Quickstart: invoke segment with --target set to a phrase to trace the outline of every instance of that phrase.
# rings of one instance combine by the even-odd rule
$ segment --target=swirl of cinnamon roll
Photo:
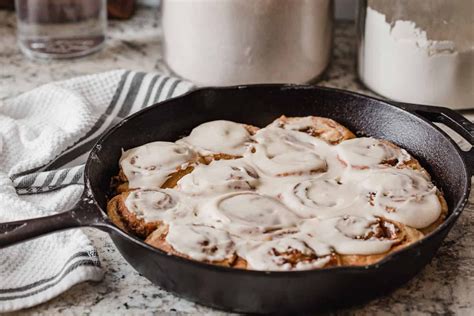
[[[257,128],[229,121],[221,120],[206,122],[196,127],[191,131],[190,135],[179,140],[175,143],[188,145],[194,148],[202,155],[217,154],[225,154],[235,156],[241,156],[246,151],[247,145],[251,140],[250,136],[251,136],[250,132]]]
[[[314,227],[312,233],[320,237],[320,241],[329,241],[329,243],[340,255],[340,261],[342,265],[355,266],[363,266],[375,263],[379,261],[389,254],[403,248],[424,237],[420,231],[415,229],[394,221],[390,221],[379,217],[368,217],[344,216],[321,221],[319,225]]]
[[[239,252],[247,263],[247,267],[254,270],[277,271],[303,270],[321,268],[336,265],[338,261],[337,256],[328,249],[322,253],[318,253],[311,248],[303,241],[297,238],[291,237],[284,237],[261,243],[249,244],[239,247]]]
[[[283,115],[269,125],[289,130],[299,131],[324,140],[332,144],[336,144],[344,140],[354,138],[355,136],[352,132],[342,125],[331,119],[327,118],[314,116],[298,117],[287,117]]]
[[[300,182],[284,192],[281,197],[285,204],[300,217],[307,218],[322,216],[334,216],[336,211],[344,209],[354,203],[359,197],[358,192],[350,185],[343,183],[339,180],[335,179],[319,179],[318,178]]]
[[[201,164],[196,166],[193,171],[179,180],[177,184],[177,189],[192,194],[212,194],[218,192],[224,192],[246,190],[246,191],[253,190],[259,181],[259,177],[255,170],[241,159],[233,160],[213,160],[209,165]]]
[[[236,192],[219,196],[208,203],[202,209],[199,215],[204,219],[215,223],[216,227],[221,227],[238,236],[249,236],[269,232],[274,230],[293,226],[301,220],[281,203],[277,199],[252,192]]]
[[[368,192],[369,204],[384,217],[410,226],[416,228],[423,228],[428,226],[439,218],[442,213],[443,209],[439,196],[439,191],[424,174],[410,169],[402,169],[389,168],[372,171],[361,183],[361,186]]]
[[[377,139],[368,137],[361,137],[343,141],[335,147],[338,155],[338,159],[345,165],[357,169],[366,169],[381,164],[385,164],[394,166],[410,160],[411,156],[403,149],[387,141]]]
[[[134,190],[129,193],[125,201],[125,205],[129,211],[134,212],[138,218],[143,218],[146,222],[161,221],[165,221],[167,222],[177,218],[181,218],[188,215],[193,211],[189,203],[182,200],[186,198],[174,190],[166,189],[161,190]]]
[[[174,250],[191,258],[197,260],[211,262],[215,261],[230,260],[235,254],[235,245],[228,232],[208,226],[195,224],[184,224],[173,222],[169,224],[168,232],[166,236],[166,241]]]
[[[114,197],[107,205],[107,212],[109,216],[114,223],[125,231],[132,232],[140,237],[145,238],[153,231],[164,222],[178,218],[184,218],[193,212],[191,205],[184,199],[186,198],[173,190],[165,189],[163,190],[136,190],[122,193]]]
[[[396,244],[400,243],[403,238],[402,230],[401,226],[380,218],[373,217],[369,218],[346,215],[322,220],[312,219],[303,223],[301,230],[306,236],[305,241],[309,244],[315,241],[330,245],[338,254],[353,255],[362,255],[379,254],[387,252]]]
[[[153,189],[160,188],[172,174],[179,170],[184,169],[192,162],[196,159],[196,155],[194,151],[187,147],[173,143],[160,141],[150,143],[125,151],[120,158],[120,166],[128,181],[129,189],[137,188],[148,189]]]
[[[244,158],[248,158],[256,167],[264,173],[270,176],[284,176],[309,174],[326,170],[327,166],[325,159],[320,156],[315,150],[316,146],[326,147],[328,145],[321,141],[303,133],[285,130],[277,128],[267,128],[257,132],[253,138],[256,140],[256,144],[252,144],[244,156]]]

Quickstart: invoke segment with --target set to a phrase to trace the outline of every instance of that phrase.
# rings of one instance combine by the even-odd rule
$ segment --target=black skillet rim
[[[359,93],[341,89],[310,85],[288,84],[256,84],[252,85],[241,85],[221,87],[209,87],[199,88],[186,93],[149,106],[125,118],[114,126],[101,136],[91,151],[87,160],[85,168],[85,194],[93,197],[95,207],[108,219],[107,214],[97,202],[88,176],[92,158],[107,139],[109,135],[119,128],[129,120],[155,107],[163,104],[172,102],[178,98],[183,98],[209,90],[236,90],[258,88],[298,89],[311,90],[325,90],[380,102],[392,107],[399,111],[423,121],[437,130],[456,148],[457,153],[461,158],[467,181],[464,185],[465,190],[461,199],[449,214],[445,221],[432,232],[421,239],[410,245],[394,252],[386,256],[381,260],[373,264],[362,266],[344,266],[315,269],[291,271],[267,271],[238,269],[230,267],[225,267],[172,255],[164,251],[147,244],[142,240],[135,236],[127,233],[123,231],[110,221],[108,221],[108,225],[113,225],[114,230],[131,241],[154,252],[188,264],[193,264],[198,265],[202,268],[232,273],[242,273],[263,276],[267,276],[271,275],[284,277],[290,275],[296,277],[302,277],[309,273],[325,273],[330,271],[359,273],[365,271],[367,272],[378,268],[402,253],[417,247],[421,244],[427,242],[442,231],[449,228],[457,219],[465,208],[470,194],[471,183],[466,161],[459,146],[442,130],[429,120],[420,115],[404,109],[388,101]]]

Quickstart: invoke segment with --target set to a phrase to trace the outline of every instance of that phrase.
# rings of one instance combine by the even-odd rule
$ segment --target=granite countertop
[[[15,42],[15,25],[14,14],[0,10],[0,100],[8,98],[47,82],[71,78],[75,76],[122,68],[145,71],[167,71],[161,55],[162,41],[156,9],[140,9],[132,20],[122,22],[110,21],[107,44],[103,50],[93,55],[80,59],[53,62],[28,60],[20,52]],[[351,314],[360,315],[380,313],[390,315],[398,315],[407,313],[420,314],[474,314],[474,198],[471,193],[471,201],[434,259],[419,275],[402,287],[391,294],[374,300],[363,306],[358,306],[334,312],[339,315]],[[91,238],[98,249],[102,264],[106,272],[104,279],[97,283],[85,283],[78,285],[51,301],[16,314],[42,314],[49,315],[64,312],[75,314],[92,314],[159,313],[174,312],[218,315],[222,313],[185,300],[168,293],[139,275],[120,255],[106,233],[90,229],[85,229],[86,234]],[[336,27],[335,49],[332,63],[319,85],[335,87],[370,94],[357,80],[354,72],[355,52],[355,26],[348,22],[337,22]]]

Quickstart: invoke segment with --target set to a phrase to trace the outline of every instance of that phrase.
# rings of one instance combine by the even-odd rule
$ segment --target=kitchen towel
[[[0,102],[0,222],[5,222],[43,216],[71,208],[79,198],[83,189],[83,165],[90,149],[102,134],[126,116],[152,104],[190,91],[194,87],[188,82],[159,74],[118,70],[100,74],[84,76],[65,81],[47,84],[15,98]],[[85,234],[80,229],[76,229],[50,235],[0,250],[0,312],[14,311],[42,303],[60,294],[79,282],[100,280],[103,274],[96,250]]]

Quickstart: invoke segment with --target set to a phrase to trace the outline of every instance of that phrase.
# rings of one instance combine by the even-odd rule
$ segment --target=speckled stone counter
[[[156,9],[141,9],[132,20],[124,22],[110,22],[107,45],[103,50],[93,55],[80,59],[48,62],[27,60],[20,52],[15,42],[15,22],[13,13],[0,11],[0,100],[8,98],[50,81],[66,79],[76,76],[120,68],[147,71],[166,71],[161,54],[162,45],[158,17]],[[346,315],[384,314],[388,315],[417,314],[457,314],[474,315],[474,199],[471,195],[471,201],[434,259],[420,274],[401,288],[389,295],[372,301],[365,305],[333,312],[338,315]],[[218,315],[222,313],[179,298],[157,287],[134,271],[120,255],[106,234],[95,230],[85,229],[98,249],[102,264],[106,272],[104,279],[98,283],[84,283],[74,287],[58,297],[44,304],[16,314],[39,314],[50,315],[64,312],[70,314],[107,314],[118,315],[122,314],[185,313]],[[336,26],[335,50],[331,65],[319,84],[334,87],[352,90],[370,94],[357,80],[354,72],[355,52],[355,30],[353,24],[346,22],[339,22]]]

